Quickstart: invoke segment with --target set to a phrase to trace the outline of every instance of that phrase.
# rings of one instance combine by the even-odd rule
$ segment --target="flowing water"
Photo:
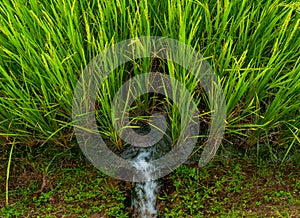
[[[142,148],[140,147],[130,146],[124,150],[120,156],[125,159],[130,160],[132,166],[136,168],[139,173],[148,181],[146,182],[137,182],[133,184],[133,189],[131,195],[131,201],[132,217],[137,218],[150,218],[157,217],[158,211],[156,205],[157,196],[159,189],[158,181],[152,180],[152,176],[155,170],[154,167],[150,162],[154,160],[162,157],[172,149],[172,142],[169,136],[169,132],[168,130],[164,137],[157,143],[149,147]],[[139,128],[139,134],[147,134],[147,128]]]
[[[132,199],[133,217],[142,217],[144,218],[157,217],[156,200],[156,195],[158,192],[158,186],[157,181],[151,179],[151,175],[154,169],[154,168],[149,162],[149,157],[151,157],[151,151],[144,150],[137,156],[133,162],[133,165],[137,170],[143,174],[148,181],[146,182],[139,182],[135,183],[134,191],[134,195]]]
[[[158,143],[150,147],[144,148],[130,147],[124,151],[121,155],[122,157],[131,160],[132,166],[136,168],[147,181],[148,182],[137,182],[133,184],[133,189],[131,195],[131,199],[132,217],[139,218],[150,218],[157,217],[158,211],[156,207],[157,193],[158,195],[159,187],[158,181],[151,179],[151,176],[155,170],[153,165],[151,163],[152,160],[157,159],[161,157],[171,150],[171,140],[167,137]]]

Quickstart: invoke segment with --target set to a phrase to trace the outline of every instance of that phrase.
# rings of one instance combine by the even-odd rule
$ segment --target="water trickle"
[[[156,195],[158,191],[158,186],[157,181],[151,179],[151,175],[154,169],[153,165],[149,164],[149,160],[151,156],[151,152],[144,149],[137,157],[136,157],[132,163],[135,168],[146,178],[147,182],[139,182],[135,183],[134,193],[132,197],[132,201],[133,217],[137,217],[148,218],[157,217],[156,200]]]
[[[152,165],[152,161],[160,158],[167,154],[172,148],[172,142],[169,130],[167,130],[163,138],[159,141],[153,145],[148,147],[140,147],[130,146],[124,149],[124,151],[119,155],[123,158],[129,160],[134,168],[136,168],[139,175],[145,182],[136,182],[133,184],[133,188],[131,192],[131,209],[132,217],[137,218],[152,218],[157,217],[158,211],[156,207],[157,196],[159,189],[159,185],[158,181],[152,179],[155,174],[156,170],[154,166]],[[146,126],[142,126],[142,128],[137,129],[138,134],[144,135],[148,133]]]
[[[131,161],[132,166],[136,168],[139,173],[140,171],[140,176],[144,178],[147,182],[135,182],[133,185],[133,189],[131,192],[131,209],[132,217],[137,218],[150,218],[157,217],[158,211],[156,207],[157,196],[159,189],[159,182],[151,179],[155,172],[155,168],[150,162],[161,157],[171,150],[171,139],[166,136],[158,143],[150,147],[144,148],[140,148],[132,146],[128,147],[120,156]]]

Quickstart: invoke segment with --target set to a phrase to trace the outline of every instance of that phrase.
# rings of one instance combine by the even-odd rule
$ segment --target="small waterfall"
[[[172,142],[169,130],[167,130],[165,134],[161,140],[153,145],[148,147],[140,147],[130,146],[124,149],[124,150],[120,155],[121,157],[130,161],[132,165],[138,172],[141,176],[147,180],[146,182],[137,182],[133,183],[133,188],[131,191],[131,209],[132,217],[137,218],[152,218],[157,217],[158,211],[156,207],[157,195],[159,191],[159,182],[156,180],[152,180],[152,177],[156,170],[151,162],[156,159],[160,158],[167,154],[172,148]],[[135,130],[140,134],[148,134],[147,126],[142,126],[142,128]]]
[[[157,217],[156,200],[156,196],[159,187],[156,180],[151,180],[151,175],[154,169],[152,165],[148,162],[151,156],[151,151],[144,150],[133,160],[133,165],[137,170],[143,174],[148,181],[146,182],[139,182],[135,183],[134,192],[132,197],[132,201],[133,217],[140,218],[148,218]]]

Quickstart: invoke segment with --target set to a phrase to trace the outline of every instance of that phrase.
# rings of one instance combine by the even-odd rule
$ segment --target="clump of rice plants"
[[[102,0],[87,1],[55,0],[10,0],[0,2],[0,115],[0,136],[8,142],[13,138],[19,143],[27,145],[41,144],[50,141],[61,146],[69,146],[73,135],[72,122],[72,97],[78,77],[88,62],[102,50],[113,44],[129,38],[141,36],[162,36],[177,39],[201,52],[213,67],[221,81],[227,101],[227,124],[225,142],[230,142],[235,146],[239,144],[257,148],[257,155],[261,155],[261,152],[265,147],[273,159],[287,160],[289,152],[299,146],[300,110],[300,88],[299,84],[300,70],[300,3],[296,1],[269,0],[263,1],[229,0],[186,0],[148,1],[120,0],[116,1]],[[114,95],[125,80],[143,70],[149,70],[149,60],[145,59],[119,68],[117,73],[107,79],[104,91],[109,94],[99,97],[99,103],[104,106],[99,114],[109,111],[109,106]],[[120,146],[109,117],[99,116],[99,124],[103,134],[109,137],[115,145]],[[162,73],[174,72],[176,79],[184,81],[188,73],[169,63],[159,63]],[[285,154],[280,156],[275,152],[279,149]],[[189,89],[196,84],[186,82]]]

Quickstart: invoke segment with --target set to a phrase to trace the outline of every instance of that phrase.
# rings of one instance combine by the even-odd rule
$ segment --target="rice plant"
[[[115,1],[103,0],[86,1],[56,0],[9,0],[0,2],[0,106],[0,136],[8,141],[13,137],[18,142],[27,145],[39,145],[50,142],[63,146],[69,146],[73,135],[72,122],[72,99],[77,80],[86,65],[101,51],[113,44],[132,37],[156,35],[177,39],[201,52],[217,73],[222,84],[227,101],[227,122],[225,142],[243,146],[257,146],[258,156],[262,147],[266,147],[272,156],[277,160],[276,152],[277,148],[283,148],[285,160],[290,151],[299,147],[300,93],[299,79],[300,75],[300,5],[298,1],[269,0],[263,1],[229,0],[169,0],[165,1],[153,0],[119,0]],[[112,125],[110,113],[110,105],[115,94],[121,85],[129,78],[140,73],[155,69],[171,75],[187,86],[189,90],[194,92],[194,96],[203,96],[198,99],[199,108],[206,107],[205,97],[192,77],[188,77],[188,72],[173,64],[155,60],[143,59],[120,67],[107,79],[99,96],[98,124],[101,133],[106,136],[121,150],[121,142]],[[175,107],[171,107],[172,132],[175,136],[178,129],[178,114]],[[139,106],[146,106],[156,101],[150,95],[136,101]]]

